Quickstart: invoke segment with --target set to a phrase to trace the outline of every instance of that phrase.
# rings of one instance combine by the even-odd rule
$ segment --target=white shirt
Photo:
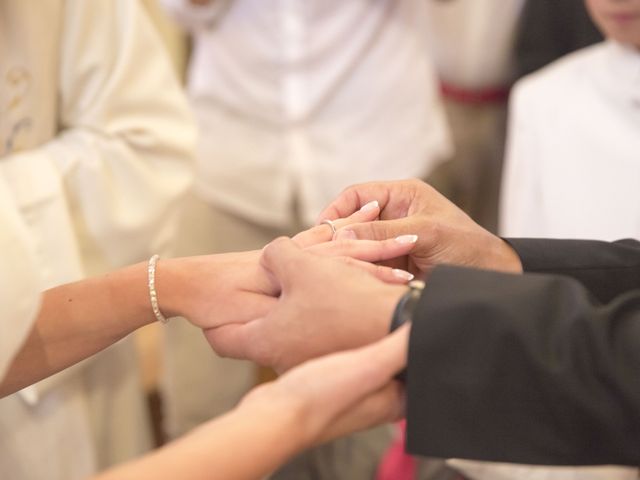
[[[512,100],[510,128],[502,197],[501,234],[508,236],[524,236],[582,238],[612,240],[630,237],[640,238],[640,52],[612,42],[606,42],[579,51],[524,79],[517,85]]]
[[[304,219],[309,222],[347,185],[368,180],[425,176],[449,151],[449,139],[424,33],[425,0],[252,0],[214,1],[207,7],[194,7],[186,0],[162,0],[168,9],[195,34],[195,42],[189,77],[189,90],[201,127],[197,190],[205,199],[264,224],[281,225],[289,223],[291,198],[299,194]]]
[[[509,86],[513,80],[515,39],[518,25],[525,0],[428,0],[428,33],[429,43],[439,74],[444,82],[461,89],[476,90],[504,88]]]
[[[86,274],[137,261],[164,247],[171,233],[177,198],[190,187],[190,161],[195,134],[187,105],[156,35],[136,0],[8,0],[0,2],[0,173],[29,232],[45,288],[76,280]],[[0,478],[66,479],[85,478],[103,462],[126,458],[146,447],[145,414],[131,352],[122,344],[103,353],[101,359],[70,369],[0,401]]]

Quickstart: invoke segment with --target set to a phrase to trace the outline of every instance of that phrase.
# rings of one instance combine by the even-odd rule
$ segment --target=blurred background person
[[[606,41],[571,54],[521,81],[516,87],[512,101],[507,168],[505,172],[502,205],[501,232],[506,235],[608,239],[640,236],[640,202],[636,201],[638,195],[640,128],[640,0],[586,0],[593,18],[607,37]]]
[[[10,0],[0,3],[0,65],[2,74],[0,136],[0,172],[6,179],[36,249],[44,289],[147,257],[152,252],[163,250],[173,233],[176,201],[189,185],[194,130],[187,105],[156,35],[136,0],[75,0],[39,2],[37,14],[31,2]],[[145,401],[140,387],[136,355],[131,343],[124,341],[90,361],[0,400],[0,477],[15,479],[83,479],[96,470],[136,456],[152,447]]]
[[[183,255],[259,248],[275,237],[294,233],[311,224],[321,209],[347,185],[365,180],[425,177],[449,152],[449,137],[425,36],[426,4],[423,0],[279,1],[251,0],[162,0],[167,9],[194,37],[187,85],[200,128],[197,182],[182,219],[177,251]],[[168,327],[164,399],[168,432],[172,438],[231,408],[255,382],[255,369],[251,364],[215,358],[199,331],[177,322]],[[389,435],[386,431],[379,441],[365,435],[359,443],[325,447],[317,456],[297,459],[287,475],[300,480],[315,470],[318,478],[370,478]]]
[[[522,79],[515,87],[511,105],[508,145],[501,203],[501,235],[508,236],[611,240],[617,238],[640,238],[640,196],[638,189],[640,174],[640,22],[640,0],[585,0],[592,18],[606,37],[606,41],[577,51]],[[584,471],[576,471],[576,478],[637,478],[637,470],[628,468],[626,472],[595,477]],[[521,477],[512,470],[513,478],[530,478],[532,474],[520,469]],[[567,29],[573,23],[564,21]]]
[[[566,54],[602,40],[602,36],[590,19],[582,0],[543,0],[537,1],[515,0],[430,0],[429,5],[429,42],[442,83],[441,87],[455,148],[454,155],[437,169],[429,180],[481,224],[493,231],[497,230],[498,207],[507,118],[507,104],[511,86],[517,79],[542,67]]]
[[[476,221],[494,232],[497,227],[498,199],[505,138],[507,104],[510,88],[515,78],[516,67],[515,46],[524,0],[427,0],[426,4],[428,9],[428,43],[436,64],[455,149],[453,156],[439,167],[429,181],[468,213]]]

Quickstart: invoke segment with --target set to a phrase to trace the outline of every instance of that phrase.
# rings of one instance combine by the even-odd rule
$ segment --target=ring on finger
[[[322,224],[326,224],[327,225],[331,228],[332,232],[332,239],[334,235],[335,236],[337,229],[334,222],[332,220],[326,219],[322,221]]]

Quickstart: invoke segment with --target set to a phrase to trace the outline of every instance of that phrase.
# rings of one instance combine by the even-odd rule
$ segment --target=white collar
[[[632,46],[609,40],[605,44],[604,54],[603,71],[599,72],[599,78],[605,78],[608,85],[617,85],[616,90],[621,97],[615,96],[619,98],[625,98],[625,104],[631,98],[634,109],[640,108],[640,51]]]
[[[609,54],[609,65],[612,69],[612,73],[619,78],[628,79],[631,83],[635,85],[640,89],[640,50],[629,45],[620,43],[613,41],[607,41]]]

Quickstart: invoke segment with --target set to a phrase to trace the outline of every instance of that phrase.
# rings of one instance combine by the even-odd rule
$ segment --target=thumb
[[[264,247],[260,262],[261,266],[274,278],[281,291],[288,288],[292,285],[297,274],[302,269],[300,265],[308,260],[305,252],[288,237],[281,237],[274,240]]]

